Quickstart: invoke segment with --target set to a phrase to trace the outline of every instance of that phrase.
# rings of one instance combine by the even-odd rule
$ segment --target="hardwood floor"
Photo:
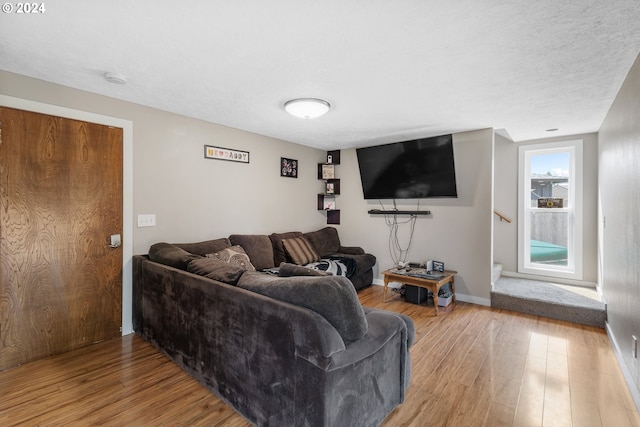
[[[604,330],[462,303],[442,309],[438,317],[433,317],[433,307],[406,303],[395,293],[388,303],[382,303],[382,287],[374,286],[359,292],[362,304],[405,313],[414,318],[417,335],[412,350],[412,380],[405,402],[390,414],[382,426],[609,426],[613,427],[640,426],[640,418],[627,388]],[[0,372],[0,426],[32,425],[53,426],[88,425],[167,426],[250,426],[247,421],[139,337],[131,335]]]

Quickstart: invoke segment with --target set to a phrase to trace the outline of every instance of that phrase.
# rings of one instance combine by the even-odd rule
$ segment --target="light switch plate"
[[[141,214],[139,215],[138,216],[138,227],[152,227],[156,226],[156,218],[155,214]]]

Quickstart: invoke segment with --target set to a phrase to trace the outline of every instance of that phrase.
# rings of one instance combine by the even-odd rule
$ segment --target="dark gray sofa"
[[[133,256],[133,326],[137,334],[154,345],[205,386],[219,396],[256,426],[378,426],[392,410],[403,401],[410,377],[409,349],[415,336],[413,322],[405,315],[362,307],[350,281],[340,276],[305,276],[279,277],[257,272],[244,271],[238,275],[235,269],[198,255],[229,246],[230,242],[227,238],[181,246],[195,252],[160,245],[162,251],[175,251],[170,257],[154,256],[174,266],[151,261],[148,255]],[[196,274],[184,270],[196,265],[214,267]],[[230,283],[224,283],[210,277],[218,277]]]

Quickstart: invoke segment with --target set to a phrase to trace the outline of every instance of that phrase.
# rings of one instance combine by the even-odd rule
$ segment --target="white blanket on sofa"
[[[310,263],[306,265],[306,267],[330,273],[333,275],[349,277],[348,276],[349,269],[345,262],[344,258],[333,257],[331,258],[324,258],[317,262]]]

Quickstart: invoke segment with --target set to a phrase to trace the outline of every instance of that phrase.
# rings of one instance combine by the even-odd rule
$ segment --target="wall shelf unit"
[[[323,163],[318,163],[318,179],[324,181],[324,192],[319,194],[317,198],[317,210],[325,211],[327,215],[327,224],[340,224],[340,210],[336,208],[336,196],[340,194],[340,179],[336,178],[335,166],[340,164],[340,150],[327,151],[327,161]]]

